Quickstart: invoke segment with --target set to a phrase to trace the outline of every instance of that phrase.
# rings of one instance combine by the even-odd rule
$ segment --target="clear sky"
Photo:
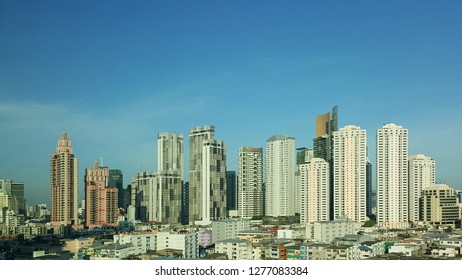
[[[237,151],[240,146],[265,147],[267,139],[278,133],[296,137],[296,147],[311,147],[315,131],[315,116],[328,112],[335,105],[339,105],[339,128],[352,124],[367,130],[370,159],[375,163],[375,133],[384,123],[393,122],[409,129],[409,154],[422,153],[437,160],[437,180],[458,189],[462,186],[462,166],[460,142],[462,138],[462,1],[454,1],[153,1],[6,1],[0,1],[0,178],[24,182],[29,204],[50,203],[49,156],[55,149],[62,132],[67,131],[79,161],[79,191],[82,198],[84,169],[92,167],[95,159],[104,158],[104,166],[124,171],[124,185],[128,184],[136,172],[157,170],[157,132],[183,132],[187,149],[189,128],[214,124],[217,138],[227,143],[228,170],[237,170]]]

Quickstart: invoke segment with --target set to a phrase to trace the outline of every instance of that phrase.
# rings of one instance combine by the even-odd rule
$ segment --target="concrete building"
[[[216,242],[227,239],[235,239],[238,237],[238,233],[246,230],[250,230],[250,220],[246,219],[226,219],[222,220],[218,220],[212,221],[212,243],[216,243]]]
[[[334,220],[334,181],[334,164],[333,160],[334,152],[333,148],[334,146],[334,132],[338,131],[338,106],[335,106],[329,114],[329,112],[322,115],[317,116],[316,121],[316,132],[315,137],[313,141],[313,157],[317,158],[321,158],[328,162],[330,170],[329,169],[330,179],[329,177],[330,195],[330,220]]]
[[[308,163],[298,165],[300,176],[299,183],[300,181],[300,223],[304,224],[319,221],[328,221],[330,217],[330,206],[329,169],[329,164],[324,159],[314,158]]]
[[[180,224],[181,220],[181,202],[182,182],[178,172],[172,171],[161,171],[159,172],[148,172],[138,173],[137,175],[133,180],[131,185],[132,195],[131,194],[132,200],[131,205],[135,207],[135,218],[145,222],[150,221],[172,224]]]
[[[6,189],[0,189],[0,223],[6,223],[6,211],[8,210],[17,211],[17,202],[14,196],[13,196],[6,191]]]
[[[157,235],[157,250],[171,249],[180,250],[182,251],[182,258],[189,259],[195,259],[199,257],[199,252],[198,233],[186,233],[182,234],[178,233],[163,232],[159,232],[155,235]]]
[[[431,186],[435,184],[435,161],[431,158],[421,154],[410,156],[409,161],[409,221],[415,223],[419,221],[419,201],[422,195],[422,191],[427,187]]]
[[[263,208],[263,148],[241,147],[240,146],[238,156],[238,205],[239,217],[244,218],[250,218],[264,215]]]
[[[440,226],[450,226],[453,228],[460,228],[460,208],[460,204],[457,203],[457,197],[454,190],[445,184],[436,184],[425,188],[422,192],[422,196],[420,199],[420,220],[431,225]]]
[[[76,224],[78,218],[78,214],[77,210],[78,206],[78,160],[73,153],[73,149],[71,143],[71,139],[67,138],[67,133],[63,132],[61,139],[58,140],[58,145],[55,153],[50,154],[50,171],[51,193],[51,225],[69,225]]]
[[[202,220],[202,200],[203,177],[203,142],[206,140],[212,140],[215,136],[215,130],[214,126],[202,126],[200,127],[195,127],[190,129],[189,136],[189,212],[189,224],[194,224],[194,222]]]
[[[189,142],[190,161],[189,168],[189,220],[190,224],[209,225],[212,220],[226,218],[226,155],[226,150],[225,143],[214,139],[215,130],[213,126],[204,126],[190,129]]]
[[[214,244],[213,241],[213,231],[209,229],[205,229],[201,228],[198,232],[198,238],[199,246],[203,247],[204,248],[208,247]]]
[[[109,169],[106,167],[100,167],[98,161],[94,161],[94,168],[87,168],[85,174],[85,202],[86,206],[85,209],[86,216],[85,221],[85,225],[90,228],[98,227],[113,226],[113,227],[117,226],[118,218],[118,189],[114,186],[109,186]]]
[[[99,247],[94,250],[94,254],[90,258],[90,260],[120,260],[125,259],[131,256],[135,256],[144,253],[141,247],[134,246],[130,245],[110,244]]]
[[[2,189],[4,190],[10,195],[14,197],[16,201],[16,205],[14,209],[12,208],[18,215],[26,215],[26,203],[24,194],[25,190],[24,187],[24,183],[20,182],[15,182],[12,180],[7,180],[4,179],[0,180],[0,190]]]
[[[183,182],[184,178],[184,137],[182,134],[172,133],[159,133],[157,142],[158,146],[158,171],[163,171],[178,172],[180,177]]]
[[[356,233],[357,224],[355,222],[345,219],[339,219],[332,221],[322,221],[306,224],[306,238],[313,241],[324,243],[328,243],[332,242],[335,238],[339,238],[348,234],[352,234]]]
[[[227,239],[217,242],[215,245],[215,253],[223,253],[227,255],[228,260],[252,260],[253,256],[252,251],[252,243],[248,241],[244,240],[234,239]]]
[[[334,172],[333,177],[334,187],[333,185],[334,218],[345,217],[358,223],[363,223],[366,219],[366,174],[367,152],[367,146],[366,131],[356,126],[349,125],[337,131],[333,132],[333,154]]]
[[[302,228],[295,228],[281,229],[277,230],[277,239],[297,239],[301,240],[306,238],[306,228],[304,227]]]
[[[154,233],[144,234],[138,234],[129,233],[125,234],[117,234],[113,235],[113,242],[119,244],[123,245],[130,244],[130,245],[142,248],[142,252],[144,253],[157,250],[157,235]]]
[[[202,200],[200,204],[201,206],[199,220],[196,221],[196,224],[203,225],[210,225],[211,221],[219,219],[223,219],[227,217],[226,206],[226,192],[227,188],[226,181],[226,149],[224,141],[212,140],[205,140],[203,143],[202,164],[203,162],[202,177],[202,187],[200,191]]]
[[[378,225],[385,226],[392,228],[405,228],[409,226],[408,185],[408,130],[400,126],[393,124],[387,124],[377,130],[377,221]]]
[[[266,164],[265,168],[266,178],[266,211],[265,215],[273,217],[286,217],[295,215],[294,199],[295,179],[295,138],[281,135],[277,135],[267,139],[266,150],[266,155],[265,160]]]

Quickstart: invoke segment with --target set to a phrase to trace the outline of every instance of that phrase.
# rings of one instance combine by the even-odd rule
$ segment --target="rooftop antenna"
[[[104,158],[102,157],[100,157],[100,166],[103,167],[104,167],[104,162],[103,164]]]

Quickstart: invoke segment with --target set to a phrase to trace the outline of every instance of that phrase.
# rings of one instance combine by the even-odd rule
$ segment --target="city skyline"
[[[0,178],[25,183],[25,197],[29,204],[50,203],[49,156],[55,150],[56,140],[64,130],[72,140],[75,155],[79,158],[79,198],[84,194],[84,170],[101,157],[108,168],[123,170],[125,187],[140,172],[157,170],[157,133],[167,132],[188,135],[189,128],[214,124],[219,139],[226,143],[227,169],[238,171],[238,148],[244,146],[263,147],[270,136],[280,134],[293,136],[297,147],[313,147],[316,116],[329,112],[337,104],[339,108],[338,127],[356,125],[367,131],[368,153],[375,171],[375,131],[386,123],[394,123],[409,129],[409,155],[424,154],[436,160],[436,181],[460,190],[462,183],[458,173],[461,168],[458,140],[462,133],[459,122],[462,118],[461,55],[462,39],[458,32],[462,19],[458,16],[462,3],[446,2],[436,7],[431,2],[423,1],[417,6],[410,3],[391,5],[361,1],[356,5],[339,2],[333,4],[296,1],[289,4],[254,2],[217,3],[206,1],[199,3],[176,1],[172,3],[116,3],[66,4],[57,2],[35,3],[31,1],[27,4],[10,2],[0,3],[0,31],[3,35],[0,51],[0,125],[1,130],[0,153],[4,159],[0,164]],[[188,162],[185,157],[184,168],[188,171]],[[185,142],[185,156],[189,148]]]

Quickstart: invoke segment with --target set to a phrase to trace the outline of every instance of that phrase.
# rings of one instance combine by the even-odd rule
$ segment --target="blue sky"
[[[462,3],[457,1],[160,1],[0,1],[0,178],[25,182],[27,199],[31,203],[49,203],[49,156],[54,150],[62,131],[67,131],[79,160],[81,197],[83,193],[83,171],[101,156],[110,168],[123,170],[125,186],[138,171],[157,169],[156,137],[158,132],[176,132],[185,134],[186,149],[189,128],[209,124],[216,126],[216,139],[227,141],[228,170],[237,170],[237,151],[240,146],[265,147],[266,140],[277,133],[295,137],[297,147],[311,146],[315,131],[315,117],[339,105],[339,127],[354,124],[367,130],[370,158],[375,162],[375,133],[384,123],[393,122],[409,129],[409,154],[424,153],[437,161],[437,179],[455,188],[462,187],[461,169],[462,72]]]

